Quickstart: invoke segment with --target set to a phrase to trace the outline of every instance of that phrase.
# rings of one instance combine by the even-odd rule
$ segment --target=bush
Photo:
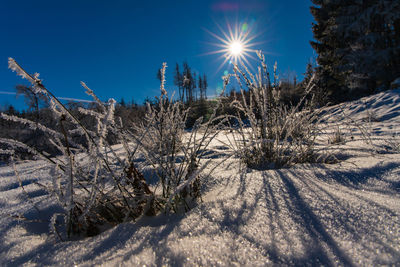
[[[56,131],[33,121],[2,114],[4,119],[28,125],[32,129],[42,131],[49,139],[51,144],[60,152],[61,156],[52,159],[46,152],[18,141],[4,138],[0,141],[8,147],[0,152],[13,156],[16,149],[24,149],[38,157],[47,160],[51,166],[51,182],[41,181],[37,183],[57,199],[64,212],[60,214],[53,214],[50,224],[52,231],[62,239],[81,234],[88,236],[97,234],[100,230],[128,220],[134,220],[144,215],[153,216],[160,212],[179,211],[188,210],[201,193],[201,179],[208,175],[205,171],[211,160],[200,163],[203,154],[215,135],[220,124],[214,121],[224,122],[216,114],[215,110],[208,121],[204,123],[202,117],[196,121],[190,134],[185,132],[185,127],[188,110],[179,103],[170,102],[164,87],[166,63],[162,69],[161,95],[154,106],[148,105],[148,112],[145,116],[145,122],[131,131],[129,127],[124,127],[123,123],[115,114],[115,102],[112,98],[106,103],[101,102],[89,87],[83,81],[81,84],[98,105],[98,110],[79,108],[79,112],[87,117],[92,117],[97,126],[90,130],[47,89],[43,85],[37,75],[30,75],[10,57],[9,67],[31,82],[36,93],[48,99],[52,113],[58,124]],[[143,168],[152,168],[158,179],[156,185],[151,185],[143,174]],[[85,145],[77,144],[70,136],[82,135]],[[121,146],[112,146],[109,139],[110,134]],[[139,165],[138,156],[144,156],[144,161]],[[64,230],[60,232],[60,216]]]
[[[345,143],[345,139],[344,135],[341,131],[339,127],[336,128],[336,129],[331,135],[328,141],[329,144],[341,144]]]
[[[217,104],[207,117],[200,116],[194,122],[189,133],[184,130],[188,122],[188,114],[190,114],[190,108],[186,108],[181,102],[172,102],[169,98],[164,86],[164,77],[166,65],[165,64],[161,70],[162,77],[161,88],[161,96],[157,98],[154,105],[147,104],[147,112],[145,116],[145,122],[138,127],[137,132],[141,133],[145,136],[140,143],[140,149],[145,156],[147,163],[152,166],[161,186],[161,190],[159,200],[167,210],[171,209],[176,212],[190,209],[194,201],[200,196],[201,178],[202,174],[205,169],[212,161],[207,159],[202,165],[200,162],[208,146],[216,135],[218,134],[218,130],[225,121],[224,117],[218,117],[215,112],[220,104]]]
[[[259,53],[258,55],[261,61],[261,65],[258,69],[258,74],[253,76],[244,65],[243,70],[235,64],[233,77],[236,79],[241,89],[241,94],[231,105],[237,109],[237,118],[239,126],[236,132],[236,150],[243,162],[250,168],[262,169],[267,168],[278,168],[288,166],[295,163],[308,162],[316,161],[317,157],[315,150],[315,141],[318,131],[318,117],[316,112],[312,108],[306,98],[312,89],[311,80],[305,94],[296,106],[289,106],[283,103],[280,98],[280,90],[275,64],[273,79],[270,77],[263,54]],[[226,85],[230,77],[227,77]]]

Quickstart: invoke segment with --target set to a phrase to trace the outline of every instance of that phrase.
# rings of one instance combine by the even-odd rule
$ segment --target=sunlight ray
[[[253,47],[266,42],[252,42],[261,35],[261,33],[255,34],[252,33],[254,26],[249,27],[247,23],[239,23],[237,22],[233,25],[229,23],[226,18],[227,28],[225,32],[219,24],[215,22],[218,28],[222,35],[216,34],[206,29],[204,30],[219,41],[219,43],[210,43],[211,45],[220,48],[213,51],[209,52],[202,55],[207,55],[222,54],[218,58],[219,60],[223,59],[223,63],[218,66],[217,72],[221,70],[223,66],[229,62],[236,64],[242,64],[253,69],[251,65],[249,60],[257,60],[255,56],[251,55],[258,51]]]
[[[200,56],[215,55],[214,54],[226,53],[230,51],[229,50],[225,48],[225,49],[218,50],[214,51],[207,52],[199,55]]]
[[[206,29],[203,29],[214,37],[221,41],[222,42],[228,45],[229,45],[229,40],[226,40],[214,33]]]

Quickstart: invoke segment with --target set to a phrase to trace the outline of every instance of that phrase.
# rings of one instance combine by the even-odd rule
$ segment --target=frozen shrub
[[[9,67],[31,82],[35,92],[48,99],[52,113],[58,123],[57,130],[52,130],[38,123],[12,116],[1,115],[3,119],[10,120],[29,125],[32,129],[41,131],[46,134],[50,142],[62,155],[58,157],[52,158],[45,151],[41,151],[32,146],[28,146],[15,140],[5,139],[0,140],[12,150],[17,148],[26,150],[48,161],[51,165],[51,183],[39,182],[40,185],[56,198],[64,210],[64,214],[54,214],[51,220],[51,228],[54,232],[59,233],[55,224],[58,217],[62,216],[66,233],[68,237],[74,234],[94,235],[99,232],[99,226],[107,227],[130,219],[134,219],[143,214],[151,214],[155,213],[154,195],[146,183],[142,175],[133,162],[137,148],[127,143],[128,135],[120,130],[119,123],[115,120],[114,111],[115,102],[112,98],[106,103],[101,102],[89,87],[82,82],[83,86],[99,107],[97,111],[80,108],[79,110],[83,115],[93,117],[96,125],[94,130],[87,129],[78,118],[62,104],[41,82],[37,74],[33,75],[29,74],[10,58]],[[108,133],[114,134],[122,145],[123,152],[116,151],[107,140]],[[85,140],[85,147],[72,141],[72,135],[81,135]],[[68,130],[65,125],[69,125]]]
[[[51,144],[60,152],[58,157],[52,157],[46,152],[12,139],[1,138],[0,142],[6,146],[0,153],[13,156],[15,149],[24,149],[38,157],[47,160],[50,164],[50,181],[41,181],[37,183],[58,200],[59,205],[64,209],[62,214],[53,214],[50,223],[50,229],[62,239],[66,236],[81,234],[88,236],[97,234],[100,230],[128,220],[134,220],[144,215],[151,216],[161,212],[188,210],[200,195],[201,179],[210,174],[204,174],[211,161],[201,159],[211,141],[218,132],[218,126],[224,123],[224,118],[217,118],[215,109],[209,120],[203,123],[203,118],[198,118],[190,132],[185,132],[185,127],[188,110],[179,103],[170,100],[164,87],[166,63],[162,67],[161,94],[154,106],[148,105],[148,112],[145,116],[145,122],[132,131],[115,115],[115,102],[112,98],[106,103],[101,102],[89,87],[82,82],[87,94],[91,96],[98,106],[96,110],[79,108],[79,113],[94,119],[96,127],[90,130],[47,89],[43,85],[37,74],[31,76],[10,57],[9,67],[31,82],[36,93],[48,99],[50,109],[58,125],[55,131],[39,123],[9,115],[1,114],[2,119],[28,125],[31,129],[42,131],[48,138]],[[141,170],[150,166],[158,178],[156,185],[150,185]],[[82,135],[85,145],[74,142],[71,136]],[[119,146],[111,146],[108,137],[111,133]],[[144,162],[138,163],[138,155],[144,156]],[[60,232],[60,217],[65,229]]]
[[[160,190],[156,192],[159,202],[163,204],[166,211],[171,209],[176,212],[183,210],[188,210],[192,205],[194,200],[200,196],[201,177],[204,169],[211,163],[211,160],[206,160],[202,165],[200,161],[208,146],[214,137],[218,133],[217,129],[225,122],[224,118],[216,116],[217,105],[214,109],[208,120],[204,122],[203,117],[198,118],[194,123],[190,131],[186,131],[187,120],[190,110],[184,106],[181,102],[173,102],[168,96],[167,92],[164,87],[166,63],[164,63],[161,73],[161,95],[156,100],[154,105],[148,104],[144,123],[137,127],[136,131],[145,135],[141,142],[140,149],[145,156],[147,164],[152,166],[160,186]]]
[[[341,144],[345,142],[345,138],[343,133],[341,132],[340,127],[337,127],[336,129],[331,135],[328,141],[329,144]]]
[[[236,108],[238,115],[239,126],[236,132],[236,149],[244,163],[251,168],[276,168],[288,166],[294,163],[308,162],[316,160],[316,156],[314,148],[316,138],[318,131],[318,118],[317,114],[311,107],[306,99],[307,95],[312,89],[310,80],[306,93],[296,106],[290,106],[283,104],[280,98],[280,88],[275,63],[273,77],[271,78],[263,55],[260,52],[258,55],[261,61],[261,65],[258,69],[258,73],[254,75],[244,66],[241,68],[235,64],[233,77],[235,77],[241,89],[241,93],[232,104]]]

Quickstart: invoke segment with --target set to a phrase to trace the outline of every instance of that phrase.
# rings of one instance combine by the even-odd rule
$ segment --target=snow
[[[398,78],[394,80],[391,84],[391,88],[394,89],[400,89],[400,77],[398,77]]]
[[[49,221],[53,213],[63,211],[52,198],[35,183],[49,180],[51,169],[44,161],[27,161],[18,163],[17,167],[25,193],[19,185],[12,166],[0,166],[0,266],[63,265],[67,266],[122,265],[130,266],[193,265],[249,266],[282,265],[368,265],[397,265],[400,261],[400,153],[387,148],[387,139],[400,142],[400,137],[393,135],[400,130],[400,90],[392,90],[351,102],[327,108],[325,112],[338,118],[338,123],[327,122],[330,128],[321,139],[327,137],[337,126],[342,127],[346,142],[331,148],[343,153],[339,164],[300,164],[290,168],[264,171],[247,169],[240,165],[237,158],[223,159],[230,149],[223,144],[229,134],[222,133],[214,140],[209,152],[216,162],[223,162],[205,182],[203,198],[197,206],[185,214],[159,215],[155,217],[142,217],[137,222],[123,223],[96,236],[78,240],[61,242],[53,235],[49,234]],[[343,127],[349,118],[367,128],[372,142],[368,144],[362,140],[358,127]],[[34,203],[39,212],[33,207]]]

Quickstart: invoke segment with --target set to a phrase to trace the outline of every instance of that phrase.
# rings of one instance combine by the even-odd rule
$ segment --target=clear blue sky
[[[126,101],[133,99],[140,104],[147,97],[153,97],[159,94],[159,83],[155,76],[163,61],[168,62],[167,77],[167,88],[171,91],[175,90],[173,83],[173,72],[175,63],[182,63],[185,59],[193,69],[208,76],[209,82],[208,95],[214,95],[225,70],[231,71],[232,65],[226,64],[217,72],[218,68],[223,61],[218,55],[203,55],[219,49],[209,43],[221,43],[207,31],[223,36],[217,25],[218,24],[227,32],[227,24],[244,23],[255,25],[253,33],[258,35],[254,42],[264,42],[254,47],[266,52],[267,60],[270,65],[277,60],[280,73],[286,72],[290,69],[301,79],[307,62],[314,54],[309,42],[312,38],[311,25],[313,19],[309,11],[310,0],[180,0],[114,1],[92,0],[44,1],[18,0],[2,0],[0,4],[0,92],[14,92],[14,85],[25,82],[7,68],[7,57],[13,57],[30,73],[39,72],[45,86],[61,97],[88,99],[79,83],[82,79],[102,99],[115,98],[118,102],[123,96]],[[12,95],[0,94],[0,104],[10,103],[20,106]]]

